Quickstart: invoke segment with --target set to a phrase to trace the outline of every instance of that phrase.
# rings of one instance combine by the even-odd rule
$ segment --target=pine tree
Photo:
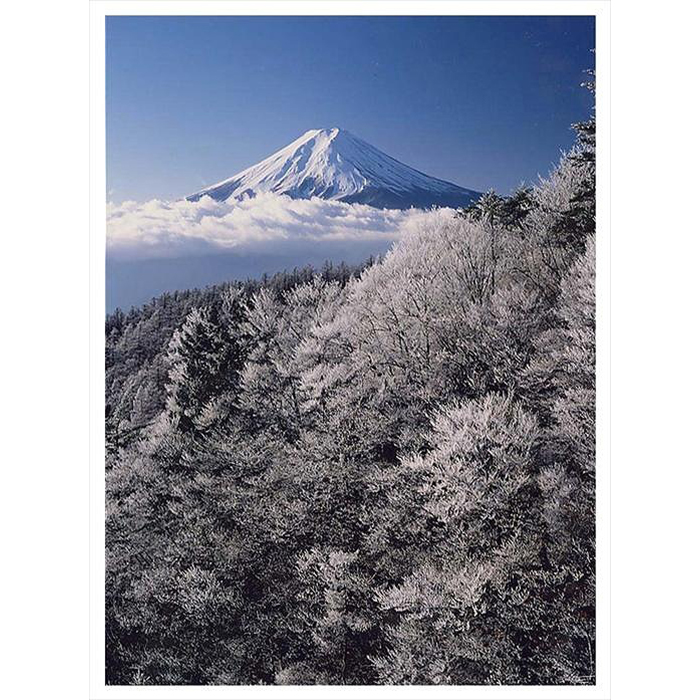
[[[179,429],[185,432],[201,429],[200,419],[210,417],[211,401],[219,399],[236,388],[245,355],[244,343],[240,336],[240,325],[243,319],[241,292],[233,292],[225,297],[223,308],[219,311],[213,306],[192,309],[184,323],[174,334],[169,346],[166,361],[169,368],[167,388],[167,412]]]
[[[576,133],[577,143],[569,155],[569,159],[579,173],[579,186],[570,199],[568,208],[561,212],[553,228],[554,232],[560,236],[560,244],[568,247],[577,253],[582,253],[585,248],[587,237],[595,233],[595,185],[596,121],[593,113],[588,120],[574,124],[573,128]],[[588,72],[590,79],[581,85],[595,95],[595,73],[592,69]]]

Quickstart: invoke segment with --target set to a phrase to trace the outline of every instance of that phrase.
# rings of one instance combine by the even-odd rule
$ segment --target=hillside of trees
[[[107,317],[106,622],[106,679],[109,684],[591,684],[595,673],[595,121],[574,125],[579,139],[545,181],[506,198],[490,192],[441,228],[414,232],[380,260],[361,267],[297,271],[258,281],[165,295],[142,308]]]

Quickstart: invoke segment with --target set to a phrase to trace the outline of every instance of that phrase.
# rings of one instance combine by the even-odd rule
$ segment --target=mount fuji
[[[206,195],[217,201],[245,199],[263,193],[283,194],[293,199],[309,199],[313,197],[350,203],[358,203],[384,209],[429,208],[433,206],[461,208],[478,199],[481,193],[427,175],[400,162],[347,131],[337,128],[309,130],[293,142],[262,161],[225,180],[205,188],[186,197],[190,201],[197,201]]]

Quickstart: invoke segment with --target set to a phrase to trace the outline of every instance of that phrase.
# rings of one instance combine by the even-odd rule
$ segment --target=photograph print
[[[105,685],[114,686],[362,685],[591,686],[596,685],[596,20],[595,16],[271,16],[108,15],[105,19],[107,213],[105,341]]]

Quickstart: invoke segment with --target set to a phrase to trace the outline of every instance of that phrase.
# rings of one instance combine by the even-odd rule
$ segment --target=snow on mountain
[[[290,144],[259,163],[240,172],[232,177],[190,195],[186,199],[194,202],[207,195],[217,201],[244,199],[262,193],[284,194],[294,199],[308,199],[312,197],[391,209],[426,208],[433,206],[463,207],[479,197],[480,193],[427,175],[403,164],[345,130],[332,128],[310,130]]]

